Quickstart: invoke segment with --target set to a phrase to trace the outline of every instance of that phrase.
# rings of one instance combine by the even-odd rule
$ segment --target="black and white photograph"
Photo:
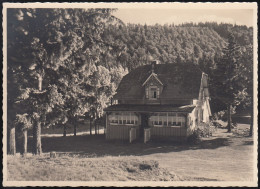
[[[3,3],[3,84],[3,148],[3,178],[2,182],[4,186],[206,186],[258,186],[257,152],[258,140],[258,117],[257,32],[257,3],[154,3]]]

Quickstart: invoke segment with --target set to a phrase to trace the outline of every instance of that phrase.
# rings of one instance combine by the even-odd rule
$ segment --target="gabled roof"
[[[163,84],[159,79],[157,76],[157,73],[156,75],[153,71],[151,74],[142,85],[143,86],[149,81],[151,77],[154,77],[162,86]]]
[[[160,96],[161,99],[194,99],[198,98],[200,86],[201,82],[202,72],[197,65],[191,64],[182,64],[178,63],[176,64],[156,64],[154,69],[154,73],[157,74],[158,79],[162,82],[163,86],[163,90]],[[145,92],[143,84],[152,73],[151,64],[147,65],[141,66],[133,70],[129,73],[123,77],[122,81],[121,81],[117,90],[117,94],[113,97],[116,99],[141,99],[145,97]]]
[[[177,112],[190,113],[195,107],[195,105],[176,106],[172,105],[150,105],[132,104],[117,104],[115,105],[109,106],[109,107],[104,109],[104,111],[110,112],[111,111],[126,111],[143,112]]]

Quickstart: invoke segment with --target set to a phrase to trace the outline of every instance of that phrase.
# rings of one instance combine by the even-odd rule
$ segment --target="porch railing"
[[[151,130],[151,134],[152,136],[165,137],[186,137],[187,135],[187,128],[185,127],[169,127],[163,126],[165,127],[152,127]]]

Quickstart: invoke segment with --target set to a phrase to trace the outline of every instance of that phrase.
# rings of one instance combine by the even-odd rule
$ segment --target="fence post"
[[[129,133],[129,141],[131,144],[132,140],[132,128],[130,128]]]
[[[148,142],[150,139],[150,134],[151,136],[150,129],[151,128],[146,128],[148,129],[144,129],[144,143]]]

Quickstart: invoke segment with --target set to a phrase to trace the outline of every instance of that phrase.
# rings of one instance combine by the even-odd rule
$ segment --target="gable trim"
[[[149,81],[152,76],[154,76],[155,79],[162,85],[164,84],[161,82],[157,76],[157,74],[153,73],[151,73],[151,74],[146,80],[143,84],[142,86],[143,86]]]

